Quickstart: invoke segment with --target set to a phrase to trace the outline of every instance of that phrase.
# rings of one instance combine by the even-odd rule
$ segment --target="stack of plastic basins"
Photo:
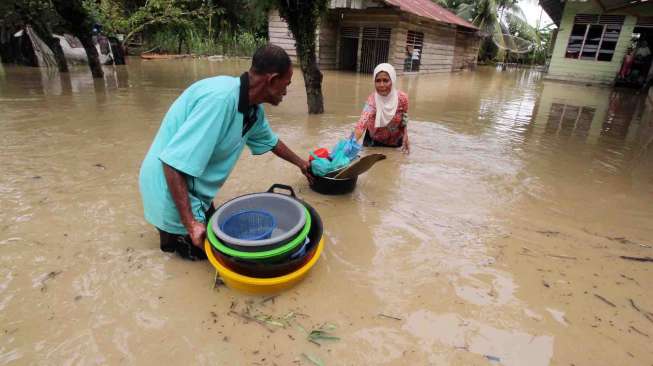
[[[234,289],[256,294],[266,294],[278,292],[290,287],[303,279],[318,260],[323,248],[323,225],[320,217],[313,207],[296,197],[291,187],[275,184],[267,192],[250,194],[235,198],[223,204],[210,219],[207,228],[207,239],[205,246],[208,258],[226,285]],[[286,189],[290,194],[277,193],[274,189]]]

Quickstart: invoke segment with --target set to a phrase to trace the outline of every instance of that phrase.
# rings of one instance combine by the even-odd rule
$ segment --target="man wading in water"
[[[246,145],[255,156],[271,151],[279,157],[297,166],[310,179],[308,162],[299,157],[280,140],[270,127],[261,103],[279,104],[286,94],[293,72],[289,55],[281,48],[274,45],[264,45],[255,52],[250,70],[239,77],[219,76],[198,81],[185,90],[170,107],[140,169],[139,184],[146,220],[159,230],[161,251],[177,252],[181,257],[192,260],[206,259],[203,244],[206,233],[206,224],[214,210],[212,200],[226,180]]]

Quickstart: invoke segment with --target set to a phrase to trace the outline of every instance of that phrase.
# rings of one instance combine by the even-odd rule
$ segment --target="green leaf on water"
[[[280,327],[285,328],[286,325],[280,322],[271,320],[267,320],[266,323],[272,325]]]
[[[331,332],[335,330],[337,328],[336,325],[330,323],[326,323],[320,327],[319,330]]]
[[[319,344],[318,340],[340,340],[340,338],[330,333],[337,328],[335,325],[330,323],[325,323],[315,329],[312,329],[308,335],[308,340],[315,343]]]
[[[276,318],[272,316],[259,314],[259,315],[254,316],[254,318],[262,322],[264,322],[268,325],[275,326],[282,328],[286,327],[287,323],[286,321],[282,321],[276,320]]]
[[[339,340],[340,338],[336,336],[334,336],[325,331],[321,330],[312,330],[309,334],[308,336],[309,340],[315,341],[320,340]]]
[[[324,362],[322,360],[315,356],[309,354],[303,353],[302,354],[303,358],[304,357],[315,365],[318,366],[325,366]]]

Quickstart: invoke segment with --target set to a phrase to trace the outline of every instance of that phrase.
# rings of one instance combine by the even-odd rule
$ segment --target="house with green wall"
[[[540,4],[558,26],[553,52],[545,79],[585,83],[614,85],[627,51],[634,43],[636,39],[648,41],[649,47],[653,48],[653,6],[648,0],[568,0],[564,2],[557,0],[541,0]],[[637,73],[646,73],[640,77],[645,79],[651,70],[650,63],[651,56],[645,59],[638,57]],[[640,65],[645,62],[649,64]]]

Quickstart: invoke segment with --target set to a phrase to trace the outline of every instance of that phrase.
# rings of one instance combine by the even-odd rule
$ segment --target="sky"
[[[528,23],[533,26],[537,26],[537,23],[540,16],[541,7],[538,5],[537,0],[520,0],[519,5],[525,13]],[[541,27],[553,22],[546,13],[547,12],[542,11],[541,14],[542,14]]]

